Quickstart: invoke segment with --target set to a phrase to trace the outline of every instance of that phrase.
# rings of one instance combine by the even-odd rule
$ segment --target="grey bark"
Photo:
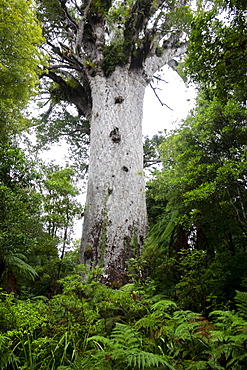
[[[120,280],[126,275],[126,262],[136,254],[138,254],[147,230],[147,221],[145,197],[145,185],[143,172],[142,123],[143,100],[146,85],[146,81],[140,72],[134,71],[130,73],[126,67],[119,67],[107,78],[100,76],[95,76],[91,83],[93,102],[91,127],[89,175],[85,216],[81,247],[81,263],[99,265],[104,268],[105,276]]]
[[[145,89],[156,70],[174,57],[184,52],[185,46],[179,48],[169,47],[163,58],[159,58],[154,55],[150,55],[143,68],[132,70],[128,65],[118,66],[110,76],[97,75],[91,79],[92,103],[92,116],[91,125],[89,174],[85,212],[80,254],[80,262],[88,265],[103,267],[105,280],[112,284],[122,283],[127,281],[128,262],[130,258],[138,256],[147,232],[147,220],[145,196],[145,182],[143,172],[143,154],[142,131],[143,104]]]

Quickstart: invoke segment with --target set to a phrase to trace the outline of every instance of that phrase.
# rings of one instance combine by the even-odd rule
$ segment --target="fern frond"
[[[136,291],[136,287],[134,283],[128,283],[130,284],[126,284],[122,286],[119,290],[125,292],[130,293],[134,291],[135,289]]]
[[[168,359],[164,357],[159,356],[159,355],[144,351],[140,350],[131,350],[133,351],[128,351],[126,354],[126,361],[131,368],[134,369],[132,368],[144,369],[153,366],[159,367],[160,365],[164,365],[168,367],[169,369],[174,370],[174,367],[170,364]]]
[[[177,219],[179,212],[176,210],[171,213],[171,216],[169,221],[167,218],[167,214],[163,217],[159,219],[157,223],[154,225],[150,231],[150,236],[152,243],[160,245],[161,244],[167,241],[177,224]]]
[[[130,327],[124,324],[118,323],[116,323],[116,325],[112,332],[111,337],[114,341],[120,344],[125,348],[131,349],[136,348],[138,348],[140,344],[140,334]]]
[[[138,329],[152,329],[157,323],[157,317],[153,315],[147,315],[149,316],[145,316],[140,319],[135,323],[135,327]]]
[[[170,300],[164,299],[162,300],[161,300],[153,304],[151,307],[152,310],[160,310],[158,311],[163,310],[161,311],[169,310],[171,308],[177,308],[177,307],[176,303]]]
[[[98,348],[102,349],[102,346],[99,344],[102,343],[104,347],[105,346],[109,345],[111,342],[112,341],[108,338],[102,336],[97,335],[90,337],[87,340],[87,342],[93,342]]]
[[[236,300],[236,305],[238,309],[238,313],[242,316],[246,318],[247,318],[247,292],[244,292],[236,291],[235,302]]]
[[[130,349],[122,350],[124,349],[115,350],[111,353],[111,357],[114,361],[127,364],[128,368],[135,369],[144,369],[152,367],[159,367],[160,365],[164,365],[171,370],[175,370],[166,356],[159,356],[159,355],[144,351],[136,348],[137,349]]]
[[[226,311],[216,310],[218,311],[214,311],[209,315],[212,316],[217,316],[217,321],[215,322],[215,326],[220,329],[223,330],[227,331],[230,333],[232,330],[235,331],[239,329],[244,326],[246,327],[246,320],[244,320],[241,316],[237,314],[232,311]]]
[[[230,360],[227,363],[227,367],[229,367],[235,363],[242,362],[245,360],[247,364],[247,353],[245,353],[245,354],[234,357]]]
[[[158,302],[162,300],[166,300],[166,296],[162,294],[156,294],[158,295],[151,296],[148,300],[148,302],[152,302],[154,303]]]
[[[185,361],[184,365],[185,365],[186,370],[204,370],[208,369],[208,361],[204,361],[200,360],[198,361]]]
[[[26,257],[25,256],[21,254],[10,254],[7,259],[6,263],[9,265],[13,267],[16,267],[23,271],[25,273],[29,274],[32,278],[33,279],[38,276],[37,272],[35,271],[33,267],[32,267],[28,264],[21,258]]]

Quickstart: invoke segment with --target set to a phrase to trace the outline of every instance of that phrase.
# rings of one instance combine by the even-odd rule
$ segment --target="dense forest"
[[[226,0],[198,1],[196,8],[181,0],[181,7],[168,13],[168,4],[171,8],[177,1],[157,2],[166,4],[153,24],[155,28],[165,13],[176,29],[182,25],[188,38],[186,54],[173,63],[173,67],[187,83],[193,82],[198,92],[195,107],[177,129],[143,140],[144,165],[148,174],[146,182],[146,198],[149,230],[141,249],[136,248],[127,260],[127,276],[124,281],[116,269],[109,280],[103,263],[93,267],[88,264],[79,264],[80,240],[74,240],[74,222],[81,219],[86,211],[77,200],[82,190],[80,184],[87,180],[89,135],[90,129],[88,120],[68,109],[70,102],[61,96],[61,79],[50,84],[42,77],[55,76],[49,66],[51,56],[46,46],[50,27],[53,33],[59,6],[66,12],[65,1],[42,1],[0,0],[0,355],[0,369],[59,370],[79,369],[92,370],[166,369],[171,370],[247,370],[247,109],[247,4],[245,0]],[[70,160],[64,167],[42,160],[42,150],[63,139],[70,145]],[[122,17],[128,17],[126,7],[134,4],[128,20],[137,19],[144,24],[137,11],[141,5],[147,6],[150,17],[154,16],[155,1],[120,2],[112,13],[126,27]],[[93,21],[101,14],[108,12],[114,2],[93,0],[83,3]],[[109,55],[121,50],[117,58],[117,66],[125,56],[119,45],[114,44]],[[54,50],[69,63],[72,57],[67,50]],[[67,81],[63,88],[79,88],[65,73]],[[110,138],[117,146],[120,138],[116,129]],[[112,64],[107,64],[107,79],[116,67]],[[150,30],[139,28],[146,38],[153,35]],[[141,47],[134,52],[128,50],[132,59],[141,51]],[[30,113],[37,105],[41,113],[37,116]],[[86,62],[91,74],[94,67],[88,59]],[[45,18],[50,11],[51,17],[49,23]],[[71,0],[72,5],[79,4]]]

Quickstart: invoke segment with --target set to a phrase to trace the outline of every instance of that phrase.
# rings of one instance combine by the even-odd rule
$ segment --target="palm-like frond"
[[[5,261],[6,265],[12,268],[14,268],[14,267],[19,269],[24,273],[30,275],[33,279],[38,276],[38,275],[34,268],[29,265],[29,264],[25,262],[26,258],[23,254],[19,253],[10,253],[5,256]]]

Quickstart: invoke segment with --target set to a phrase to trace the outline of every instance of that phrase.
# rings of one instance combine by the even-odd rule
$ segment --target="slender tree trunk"
[[[119,67],[108,77],[96,75],[91,81],[93,104],[91,127],[91,141],[88,184],[84,223],[80,256],[80,263],[103,267],[105,279],[108,283],[122,283],[127,281],[127,263],[130,258],[138,255],[147,230],[147,221],[145,197],[145,185],[143,171],[142,122],[143,102],[146,84],[141,72],[136,71],[130,72],[126,67]]]

